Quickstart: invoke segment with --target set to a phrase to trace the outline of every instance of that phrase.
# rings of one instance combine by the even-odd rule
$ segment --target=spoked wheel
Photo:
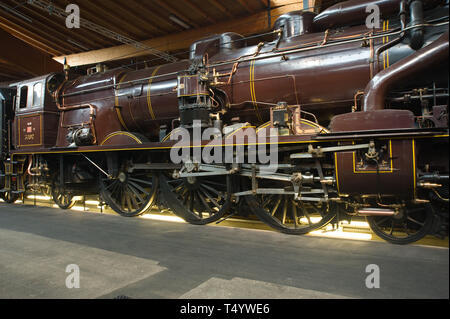
[[[11,191],[8,191],[0,193],[0,198],[4,200],[7,203],[11,204],[15,202],[19,199],[19,194],[13,193]]]
[[[193,224],[202,225],[216,221],[222,217],[229,209],[231,205],[230,195],[227,191],[227,179],[230,183],[230,177],[226,178],[222,176],[192,177],[176,179],[171,179],[163,175],[161,178],[161,190],[167,205],[174,213],[188,222]]]
[[[399,213],[393,216],[371,216],[366,218],[373,232],[383,239],[391,243],[398,244],[408,244],[416,241],[422,238],[429,233],[433,224],[433,210],[431,204],[415,205],[411,204],[400,210]]]
[[[300,235],[308,233],[327,225],[335,217],[335,210],[330,206],[325,203],[307,202],[303,202],[295,200],[293,195],[271,194],[265,195],[247,196],[247,200],[249,205],[255,214],[265,223],[277,230],[287,234]]]
[[[70,191],[66,190],[65,191],[59,182],[59,177],[58,179],[57,177],[53,179],[51,191],[53,200],[61,209],[68,209],[72,208],[75,204],[74,196],[73,195]]]
[[[158,185],[158,177],[142,170],[137,170],[131,173],[124,169],[119,172],[116,178],[109,178],[104,175],[100,176],[100,193],[103,199],[114,211],[123,216],[128,217],[133,217],[141,215],[150,209],[155,202]]]

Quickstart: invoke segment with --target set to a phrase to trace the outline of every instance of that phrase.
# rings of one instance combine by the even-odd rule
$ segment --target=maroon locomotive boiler
[[[235,33],[214,35],[191,44],[189,59],[139,70],[119,69],[107,70],[100,64],[92,75],[76,76],[66,64],[64,72],[17,83],[15,104],[6,102],[2,109],[3,198],[11,203],[28,190],[51,192],[56,203],[63,208],[72,207],[75,194],[100,194],[102,200],[122,216],[137,216],[151,208],[159,199],[176,214],[197,225],[216,221],[227,214],[253,214],[276,229],[291,234],[303,234],[337,220],[354,216],[366,216],[373,231],[384,239],[396,243],[406,243],[417,240],[430,233],[445,234],[448,228],[448,5],[439,0],[349,0],[331,7],[320,14],[298,11],[280,16],[275,23],[271,40],[248,46],[247,39]],[[224,150],[222,160],[206,163],[194,156],[196,143],[191,140],[181,146],[190,150],[188,159],[175,163],[170,155],[174,145],[181,145],[174,138],[183,129],[190,132],[212,129],[220,136],[215,145]],[[235,154],[239,148],[249,158],[255,146],[277,144],[276,166],[246,161],[224,161],[229,140]],[[382,16],[378,26],[368,26],[366,7],[377,5]],[[204,139],[197,146],[204,150],[211,139]],[[262,132],[266,137],[253,143],[255,135]]]

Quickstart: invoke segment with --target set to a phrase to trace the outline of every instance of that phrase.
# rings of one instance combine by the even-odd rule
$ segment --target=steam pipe
[[[410,11],[410,26],[417,26],[410,31],[410,46],[413,50],[417,50],[421,48],[424,44],[424,28],[420,26],[424,23],[424,15],[423,4],[421,0],[412,0],[409,5]]]
[[[375,208],[368,208],[366,209],[362,209],[358,210],[358,215],[361,216],[392,216],[396,213],[392,210]]]
[[[406,27],[406,16],[407,12],[406,10],[407,4],[407,0],[402,0],[400,3],[400,10],[399,14],[401,26],[401,31],[402,31],[399,37],[394,40],[387,43],[381,46],[376,50],[377,66],[377,74],[379,71],[380,57],[381,53],[402,42],[406,35],[405,29]]]
[[[400,4],[404,0],[349,0],[334,5],[328,8],[314,18],[313,25],[316,31],[345,26],[353,24],[363,23],[368,16],[367,8],[374,5],[378,7],[382,16],[387,17],[396,12]],[[409,0],[411,5],[416,1],[421,3],[414,4],[414,20],[418,20],[422,17],[423,21],[423,14],[420,16],[419,7],[432,8],[443,3],[443,0],[427,0],[424,4],[420,0]],[[422,24],[418,21],[417,21],[417,24]]]
[[[33,155],[29,155],[29,164],[27,168],[27,173],[31,176],[38,176],[41,174],[37,173],[33,173],[32,174],[31,169],[33,162]]]
[[[423,48],[406,58],[398,62],[389,68],[380,72],[370,81],[365,90],[365,94],[363,104],[363,111],[369,111],[380,110],[384,109],[385,101],[387,93],[391,86],[418,72],[422,72],[434,64],[447,59],[449,55],[449,33],[448,31],[431,44]]]
[[[325,10],[314,18],[314,27],[325,30],[326,29],[364,22],[368,15],[366,8],[370,5],[374,5],[378,7],[383,16],[388,16],[398,10],[399,5],[402,0],[349,0],[334,5]]]

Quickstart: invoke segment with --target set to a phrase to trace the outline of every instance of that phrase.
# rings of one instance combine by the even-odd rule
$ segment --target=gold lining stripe
[[[194,94],[178,95],[176,96],[180,97],[184,97],[197,96],[209,96],[209,94],[207,93],[196,93]]]
[[[320,131],[319,133],[323,132],[322,131],[326,133],[330,133],[331,132],[324,127],[318,124],[311,121],[305,119],[301,119],[300,122],[308,126],[313,127],[321,130]]]
[[[154,111],[153,110],[151,100],[151,87],[153,79],[153,78],[156,74],[160,68],[162,66],[157,66],[159,67],[156,67],[154,71],[153,71],[148,83],[147,95],[147,99],[148,109],[152,119],[155,119]]]
[[[255,126],[245,126],[241,127],[232,132],[224,138],[228,138],[232,136],[238,132],[238,131],[248,128],[255,128]]]
[[[413,195],[415,199],[416,197],[416,164],[415,147],[415,139],[412,139],[412,147],[413,171]]]
[[[389,68],[390,64],[389,66],[389,49],[387,49],[386,52],[386,68]],[[386,31],[389,31],[389,20],[387,20],[386,27]],[[387,35],[386,39],[386,43],[390,42],[389,41],[389,37]]]
[[[383,69],[386,69],[386,57],[385,53],[387,52],[383,52]],[[386,31],[386,20],[384,20],[383,23],[383,32]],[[381,38],[383,39],[383,46],[386,42],[386,37]]]
[[[178,127],[173,130],[163,138],[162,142],[165,142],[170,139],[171,135],[176,132],[177,132],[182,128]]]
[[[119,151],[124,151],[128,150],[133,151],[133,150],[138,151],[150,150],[163,149],[172,149],[173,145],[171,146],[143,147],[141,148],[117,148],[111,149],[107,148],[101,149],[83,150],[65,151],[42,151],[20,152],[12,153],[11,156],[17,155],[19,156],[37,154],[51,154],[70,153],[93,152]],[[308,140],[306,141],[299,141],[277,142],[260,143],[234,144],[227,144],[219,145],[224,147],[229,146],[240,146],[261,145],[284,144],[295,144],[316,143],[320,143],[323,141],[315,140]],[[447,137],[450,135],[435,135],[437,136],[423,137],[415,137],[415,139],[422,138],[438,138]],[[180,148],[189,148],[204,147],[208,145],[193,145],[194,146],[180,146]],[[343,140],[328,140],[327,142],[339,142]],[[401,139],[408,139],[412,137],[405,137]],[[379,138],[384,140],[385,138]],[[392,139],[397,139],[395,138],[389,138]],[[209,145],[210,146],[216,146],[214,145]]]
[[[258,128],[257,127],[256,133],[257,133],[261,130],[268,127],[271,123],[270,121],[268,122],[267,122]]]
[[[140,144],[143,144],[141,140],[140,140],[135,136],[132,134],[128,132],[124,132],[120,131],[122,132],[115,132],[110,134],[104,139],[100,145],[101,146],[108,140],[113,137],[119,135],[124,135],[129,137],[133,139]]]
[[[19,136],[18,143],[17,147],[24,147],[41,146],[43,143],[42,136],[43,132],[43,114],[37,113],[30,115],[18,116],[18,134]],[[37,117],[35,116],[39,116],[40,128],[39,144],[21,144],[21,119],[33,117]]]
[[[259,113],[258,106],[256,102],[255,84],[254,75],[255,64],[255,60],[252,60],[250,66],[250,89],[251,97],[259,122],[262,122],[262,119],[260,114]]]
[[[319,132],[322,132],[329,133],[330,131],[318,124],[305,119],[301,119],[300,122],[308,126],[322,130]],[[256,133],[257,133],[262,129],[266,128],[272,123],[269,121],[257,128]]]
[[[127,75],[125,73],[120,79],[117,88],[117,94],[115,100],[116,100],[116,104],[115,107],[118,118],[122,126],[127,130],[129,130],[128,129],[124,121],[120,110],[119,103],[119,95],[120,83],[124,81]]]
[[[336,182],[337,190],[339,195],[340,195],[340,191],[338,175],[338,167],[337,152],[334,153],[335,157],[335,166]]]

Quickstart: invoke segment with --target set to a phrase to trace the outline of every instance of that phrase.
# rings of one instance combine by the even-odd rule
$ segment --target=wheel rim
[[[406,244],[414,242],[424,237],[429,231],[433,222],[433,211],[430,204],[426,204],[424,205],[409,205],[400,211],[400,213],[394,216],[375,216],[367,217],[367,220],[373,232],[382,238],[389,242],[397,244]]]
[[[58,178],[55,178],[52,185],[52,196],[55,203],[62,209],[69,209],[74,206],[75,202],[73,194],[70,193],[70,191],[63,191]]]
[[[155,177],[146,172],[138,171],[131,173],[125,171],[121,171],[116,178],[111,179],[103,176],[100,177],[100,187],[102,197],[109,206],[120,215],[128,217],[132,217],[140,215],[151,209],[152,206],[155,201],[156,193],[158,183],[156,175]]]
[[[218,220],[227,212],[230,206],[230,197],[227,191],[227,185],[223,181],[223,177],[195,177],[175,179],[170,179],[165,176],[164,181],[165,186],[162,190],[168,206],[174,213],[189,222],[195,224],[207,224]]]
[[[332,220],[335,215],[334,209],[325,203],[311,203],[301,202],[294,199],[294,195],[271,194],[267,195],[248,196],[249,205],[257,216],[264,222],[270,226],[282,232],[290,234],[305,234],[326,225]]]

